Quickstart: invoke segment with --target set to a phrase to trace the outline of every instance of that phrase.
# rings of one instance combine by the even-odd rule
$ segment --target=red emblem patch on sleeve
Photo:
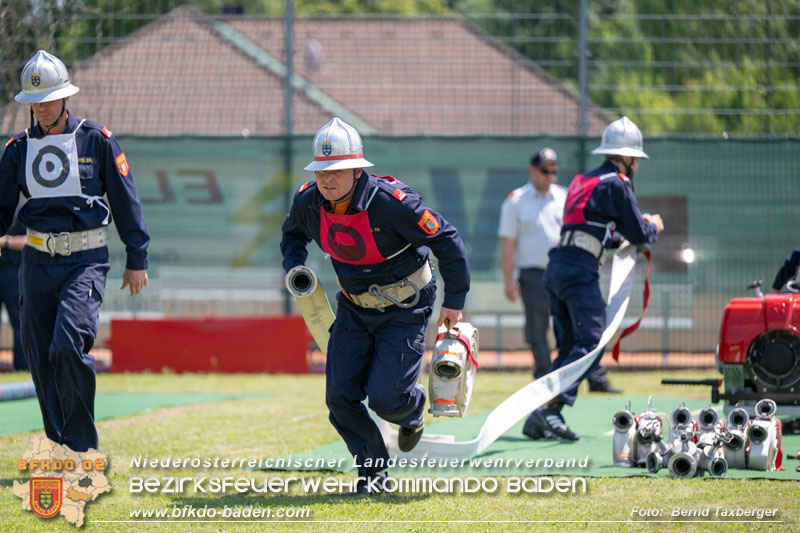
[[[405,193],[400,189],[395,189],[393,193],[392,194],[393,197],[402,202],[406,197],[408,195]]]
[[[6,148],[12,144],[14,140],[14,139],[13,135],[7,142],[5,145],[5,149]]]
[[[438,221],[434,215],[427,209],[426,209],[417,224],[425,233],[429,235],[433,235],[437,233],[439,229],[439,225]]]
[[[124,177],[128,176],[130,169],[125,156],[124,152],[121,152],[115,159],[116,164],[120,174]]]
[[[300,188],[298,191],[298,195],[299,194],[303,192],[309,187],[310,183],[310,181],[306,181]]]
[[[112,136],[112,132],[106,127],[102,127],[104,128],[100,131],[108,138],[111,138]]]

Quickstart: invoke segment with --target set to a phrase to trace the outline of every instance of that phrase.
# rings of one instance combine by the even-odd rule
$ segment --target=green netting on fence
[[[723,305],[733,296],[747,295],[746,284],[760,278],[769,286],[784,257],[799,243],[800,210],[795,206],[800,195],[800,140],[655,139],[646,141],[645,148],[652,159],[642,162],[633,183],[643,211],[661,212],[667,229],[654,249],[653,300],[643,334],[629,346],[636,350],[661,351],[666,338],[672,350],[713,351]],[[291,193],[314,174],[302,170],[310,156],[310,137],[294,138],[290,144],[279,138],[209,138],[157,139],[124,137],[119,140],[129,159],[151,234],[151,289],[149,299],[136,302],[111,294],[105,309],[164,312],[179,315],[205,296],[227,301],[211,313],[244,312],[230,301],[260,300],[265,305],[244,309],[283,311],[280,227]],[[365,154],[374,164],[373,173],[394,176],[419,191],[427,202],[457,226],[467,246],[475,284],[466,309],[474,313],[516,312],[521,308],[502,299],[497,223],[501,202],[512,189],[525,184],[530,153],[543,146],[552,146],[560,156],[559,184],[566,186],[583,164],[589,169],[601,163],[601,156],[586,156],[598,139],[508,137],[504,138],[365,138]],[[331,296],[337,286],[323,254],[313,245],[309,263],[318,270]],[[115,237],[112,243],[112,278],[121,274],[125,249]],[[680,251],[687,246],[695,251],[694,263],[680,262]],[[289,178],[285,175],[287,146],[292,154]],[[173,302],[182,298],[191,302],[183,307]],[[522,347],[514,341],[505,348]]]

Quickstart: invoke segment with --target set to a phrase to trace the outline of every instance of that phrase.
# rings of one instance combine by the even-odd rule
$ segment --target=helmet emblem
[[[330,141],[323,141],[322,146],[322,152],[324,156],[330,156],[332,152],[332,146]]]
[[[40,84],[40,74],[35,72],[31,74],[31,83],[34,87],[38,87]]]

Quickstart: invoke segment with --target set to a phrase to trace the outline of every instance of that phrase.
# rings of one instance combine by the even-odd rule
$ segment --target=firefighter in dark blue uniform
[[[603,133],[601,145],[591,153],[606,155],[606,161],[597,169],[574,178],[568,190],[559,245],[551,250],[549,262],[543,277],[550,297],[550,305],[558,347],[558,355],[551,367],[552,372],[577,360],[594,349],[598,344],[606,325],[606,305],[599,286],[598,266],[606,249],[618,245],[622,236],[635,245],[653,243],[664,226],[659,214],[641,215],[635,198],[632,183],[639,157],[649,158],[642,150],[642,136],[635,124],[625,116],[609,124]],[[593,364],[577,382],[545,406],[534,411],[526,422],[523,432],[534,440],[552,434],[570,440],[577,440],[578,436],[568,428],[561,414],[563,404],[574,405],[580,382],[600,364],[600,355]]]
[[[354,128],[336,117],[318,131],[313,142],[314,161],[304,168],[316,172],[316,181],[301,186],[284,223],[281,247],[285,271],[305,263],[308,243],[313,239],[330,256],[342,290],[338,293],[336,318],[330,332],[326,366],[326,399],[330,419],[360,466],[358,475],[366,480],[386,478],[382,462],[389,458],[382,436],[362,401],[368,397],[370,407],[383,419],[399,425],[398,447],[405,452],[411,450],[421,438],[426,397],[424,387],[417,384],[425,342],[427,324],[433,309],[437,286],[429,264],[429,249],[436,255],[445,286],[443,303],[437,324],[451,327],[459,322],[471,279],[465,249],[456,229],[426,205],[411,188],[392,178],[369,175],[362,169],[373,165],[363,158],[361,137]],[[356,494],[370,494],[368,482],[359,482]],[[391,286],[406,278],[419,288],[409,286]],[[369,291],[372,285],[380,287],[378,291]]]
[[[95,362],[89,352],[94,343],[109,264],[108,227],[112,216],[128,253],[122,288],[128,287],[132,295],[140,292],[147,283],[147,249],[149,238],[127,160],[110,131],[99,124],[74,117],[66,110],[66,100],[79,89],[70,83],[66,68],[59,58],[40,50],[24,67],[22,73],[22,91],[15,97],[18,102],[31,104],[31,128],[10,138],[0,161],[0,234],[5,234],[11,227],[20,192],[28,199],[19,211],[18,219],[27,229],[27,243],[23,251],[19,277],[21,297],[21,336],[24,352],[35,384],[47,438],[78,452],[98,447],[98,435],[94,424]]]

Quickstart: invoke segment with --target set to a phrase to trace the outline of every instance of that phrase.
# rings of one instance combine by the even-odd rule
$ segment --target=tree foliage
[[[738,0],[734,2],[676,2],[672,0],[587,0],[589,32],[589,96],[593,104],[611,111],[628,114],[649,133],[800,134],[800,118],[798,114],[800,59],[800,4],[786,1]],[[578,1],[572,0],[457,0],[454,7],[489,32],[548,70],[567,85],[577,86]]]
[[[650,134],[680,132],[746,134],[800,134],[800,3],[787,1],[739,0],[732,2],[676,2],[672,0],[587,0],[589,27],[589,96],[592,103],[614,114],[628,114]],[[25,60],[41,47],[57,53],[68,65],[85,58],[167,12],[185,5],[207,14],[233,13],[238,6],[246,15],[284,16],[286,0],[1,0],[0,5],[0,48],[1,104],[13,97],[19,86],[19,72]],[[297,16],[349,14],[435,15],[459,13],[542,67],[567,86],[577,89],[578,1],[567,0],[296,0],[293,7]]]

